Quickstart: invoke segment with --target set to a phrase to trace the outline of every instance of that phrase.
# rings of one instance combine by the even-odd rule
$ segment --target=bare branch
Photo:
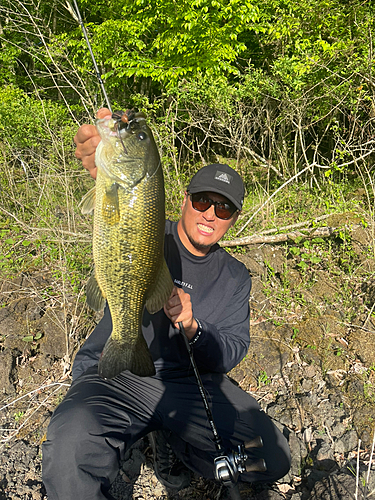
[[[347,225],[340,227],[323,227],[308,229],[304,229],[304,232],[296,231],[274,235],[254,235],[246,237],[234,239],[229,241],[221,241],[219,246],[226,247],[231,247],[244,245],[267,244],[281,243],[288,241],[294,241],[298,238],[303,240],[315,238],[324,238],[332,236],[338,231],[344,229],[354,230],[363,227],[359,224],[352,225]]]

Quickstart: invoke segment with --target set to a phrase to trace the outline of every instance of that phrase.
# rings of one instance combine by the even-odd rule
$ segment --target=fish
[[[143,377],[155,375],[155,369],[151,354],[142,333],[142,319],[145,307],[151,315],[160,310],[169,298],[173,288],[173,282],[164,257],[165,201],[163,173],[159,153],[154,138],[143,113],[128,110],[115,112],[110,118],[96,120],[95,124],[102,140],[96,150],[95,160],[97,171],[96,185],[82,198],[81,209],[84,214],[93,213],[93,250],[94,270],[86,286],[86,299],[88,306],[97,311],[101,310],[107,302],[112,318],[112,332],[105,345],[99,361],[98,372],[103,379],[111,379],[127,369],[134,374]]]

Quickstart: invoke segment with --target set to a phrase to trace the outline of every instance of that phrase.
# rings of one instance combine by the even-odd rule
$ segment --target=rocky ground
[[[373,312],[375,300],[374,263],[371,230],[358,228],[346,240],[332,239],[330,244],[304,245],[305,258],[290,246],[256,245],[234,255],[247,266],[253,277],[251,345],[247,356],[230,374],[234,382],[253,395],[288,438],[293,458],[291,472],[276,484],[263,486],[240,484],[241,499],[278,499],[307,500],[375,498],[375,459],[371,454],[375,417],[375,323]],[[67,287],[57,293],[58,283],[49,269],[2,282],[0,317],[0,385],[2,392],[0,407],[1,449],[0,460],[0,499],[47,499],[41,479],[41,446],[53,408],[60,402],[70,383],[70,365],[76,351],[97,320]],[[153,474],[151,450],[146,437],[131,447],[110,492],[116,500],[187,499],[216,500],[229,498],[228,490],[218,483],[194,476],[191,486],[177,493],[165,489]]]

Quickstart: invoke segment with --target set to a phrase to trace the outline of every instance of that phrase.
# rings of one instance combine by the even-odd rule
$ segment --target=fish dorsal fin
[[[89,214],[93,213],[95,207],[96,195],[96,186],[93,187],[93,188],[84,195],[80,203],[81,209],[82,214]]]
[[[160,269],[156,280],[155,285],[146,300],[146,307],[149,313],[153,314],[160,310],[166,302],[170,296],[174,285],[168,268],[166,263],[164,259]]]
[[[120,218],[120,214],[118,192],[119,186],[117,183],[113,183],[111,186],[107,187],[103,197],[102,204],[102,215],[105,222],[110,225],[113,225],[119,222]]]
[[[95,269],[94,269],[86,285],[86,301],[88,306],[92,309],[96,311],[100,311],[104,308],[106,300],[99,286],[96,278]]]

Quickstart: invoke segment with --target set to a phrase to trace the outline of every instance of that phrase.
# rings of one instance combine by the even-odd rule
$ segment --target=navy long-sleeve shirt
[[[166,221],[165,236],[165,258],[175,285],[184,289],[191,297],[193,314],[199,325],[197,333],[191,341],[195,360],[201,373],[213,372],[226,373],[239,363],[246,354],[249,346],[249,298],[251,286],[251,280],[248,272],[244,265],[231,256],[217,244],[212,247],[206,256],[201,257],[191,254],[182,244],[178,235],[176,222]],[[184,341],[179,330],[175,328],[162,310],[152,315],[145,310],[143,321],[143,334],[149,347],[156,368],[156,378],[168,378],[185,376],[191,372],[190,361]],[[97,364],[105,343],[112,331],[111,314],[107,305],[103,318],[78,352],[73,365],[73,378],[75,379],[89,367]]]

